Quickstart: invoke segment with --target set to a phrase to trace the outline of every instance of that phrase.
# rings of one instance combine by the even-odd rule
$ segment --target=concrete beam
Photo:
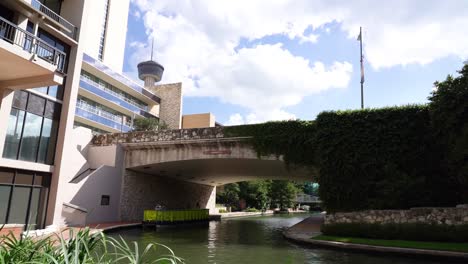
[[[40,87],[56,85],[61,85],[63,82],[63,75],[56,73],[51,74],[21,78],[9,80],[0,81],[0,87],[2,87],[14,90],[21,89],[26,89],[36,87]]]

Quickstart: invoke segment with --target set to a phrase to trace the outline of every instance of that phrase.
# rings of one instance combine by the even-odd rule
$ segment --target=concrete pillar
[[[4,120],[4,122],[0,122],[0,157],[2,157],[3,153],[6,135],[9,123],[9,117],[11,110],[14,95],[14,91],[4,88],[0,87],[0,94],[2,97],[0,108],[0,120]]]
[[[80,34],[78,41],[78,45],[71,48],[69,59],[67,78],[64,90],[64,95],[58,135],[57,140],[54,172],[52,176],[47,215],[46,224],[62,224],[61,216],[63,191],[59,189],[60,181],[64,181],[67,177],[61,177],[69,172],[67,167],[69,163],[73,162],[67,152],[73,152],[73,140],[71,140],[75,113],[75,109],[77,98],[83,53],[83,48],[84,34]],[[75,24],[81,28],[85,26],[86,22],[86,15],[89,3],[87,0],[73,2],[76,15],[82,18],[81,23]],[[71,3],[72,1],[67,1]]]

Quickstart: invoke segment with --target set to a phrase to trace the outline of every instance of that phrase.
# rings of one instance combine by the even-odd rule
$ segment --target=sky
[[[365,77],[364,90],[364,105],[371,108],[412,104],[424,104],[434,87],[434,81],[445,79],[448,74],[455,75],[468,58],[468,0],[395,0],[391,1],[359,0],[192,0],[131,0],[125,54],[124,73],[136,79],[136,64],[150,58],[152,38],[154,38],[154,59],[166,67],[161,83],[182,82],[184,96],[183,114],[212,112],[216,117],[216,121],[226,125],[230,125],[292,119],[312,120],[322,111],[360,109],[360,79],[359,26],[363,27],[363,48]]]

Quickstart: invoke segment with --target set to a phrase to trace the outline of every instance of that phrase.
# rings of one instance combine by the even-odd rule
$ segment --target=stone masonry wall
[[[223,127],[213,127],[211,128],[180,129],[172,130],[151,131],[145,132],[117,133],[109,134],[103,134],[95,136],[92,141],[93,145],[97,146],[101,146],[114,145],[120,143],[134,143],[147,142],[168,141],[181,140],[204,139],[224,138]]]
[[[170,129],[177,129],[181,128],[181,122],[182,100],[182,83],[174,83],[172,84],[155,85],[150,87],[145,87],[149,89],[159,97],[161,98],[161,101],[159,113],[159,118],[167,124]]]
[[[182,181],[174,180],[169,178],[126,170],[123,180],[122,191],[120,206],[120,217],[121,221],[142,221],[143,217],[143,213],[145,209],[153,209],[157,205],[162,205],[169,209],[207,208],[213,211],[215,207],[216,188],[212,186],[198,184]]]
[[[468,208],[465,204],[460,206],[448,208],[412,208],[408,210],[370,210],[354,212],[338,213],[326,215],[325,220],[325,224],[355,223],[382,224],[391,224],[414,223],[434,224],[455,225],[468,224]]]

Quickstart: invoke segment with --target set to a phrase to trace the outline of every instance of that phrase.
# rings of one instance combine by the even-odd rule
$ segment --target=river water
[[[121,236],[128,241],[138,241],[142,248],[147,243],[156,242],[169,246],[174,251],[176,255],[182,258],[189,264],[204,264],[208,263],[229,264],[253,263],[258,264],[312,263],[317,264],[335,264],[339,263],[354,264],[423,264],[448,263],[408,258],[354,253],[325,249],[308,248],[296,245],[285,240],[282,235],[283,230],[301,221],[310,215],[293,215],[291,216],[263,216],[224,220],[219,222],[211,222],[206,226],[165,227],[155,230],[149,228],[144,230],[140,228],[131,229],[110,233],[111,236]]]

